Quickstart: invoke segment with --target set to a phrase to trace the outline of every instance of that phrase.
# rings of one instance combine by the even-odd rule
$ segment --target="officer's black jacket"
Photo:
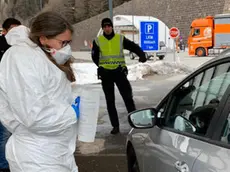
[[[132,41],[131,41],[128,39],[124,37],[123,44],[123,48],[128,50],[134,53],[139,56],[139,62],[146,62],[146,56],[142,49],[136,44]],[[95,41],[94,39],[93,43],[92,52],[92,59],[94,63],[98,66],[99,65],[100,51],[99,47],[98,46]],[[109,40],[111,40],[115,35],[115,34],[113,31],[111,35],[102,34]]]
[[[8,46],[7,40],[6,42],[5,36],[0,36],[0,60],[1,62],[2,57],[5,52],[10,46],[9,44]]]

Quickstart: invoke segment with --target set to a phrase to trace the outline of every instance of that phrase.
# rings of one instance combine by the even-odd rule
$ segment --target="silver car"
[[[160,102],[156,108],[149,108],[135,111],[129,114],[129,122],[132,128],[127,138],[127,155],[129,172],[219,172],[230,172],[230,82],[230,50],[226,50],[217,58],[212,59],[183,80]]]

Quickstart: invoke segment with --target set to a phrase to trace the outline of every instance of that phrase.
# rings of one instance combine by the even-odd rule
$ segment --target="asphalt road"
[[[96,139],[94,143],[77,143],[77,149],[75,155],[77,164],[80,172],[101,172],[105,171],[114,172],[127,172],[127,167],[125,150],[126,136],[130,129],[127,119],[127,113],[122,99],[120,95],[116,89],[116,102],[121,128],[121,133],[115,136],[109,134],[111,129],[111,128],[106,108],[104,96],[102,92],[101,97],[101,104],[97,130]],[[131,82],[133,89],[134,98],[136,105],[138,109],[149,107],[154,107],[167,93],[175,84],[184,77],[183,75],[170,77],[168,76],[149,76],[146,80]],[[101,87],[98,83],[87,87],[99,88]]]
[[[121,134],[114,136],[110,135],[111,126],[109,120],[106,108],[106,105],[103,92],[101,91],[100,113],[99,115],[97,132],[95,142],[93,143],[77,143],[77,149],[75,155],[77,164],[80,172],[102,172],[106,171],[113,172],[127,172],[127,167],[125,149],[126,136],[130,129],[127,119],[127,113],[122,99],[117,89],[116,91],[116,100],[117,110],[119,114],[119,117],[121,129]],[[131,83],[133,89],[134,99],[138,110],[139,109],[149,107],[153,107],[186,75],[168,76],[151,75],[144,80],[136,81]],[[187,52],[184,52],[176,54],[176,60],[190,67],[196,68],[213,57],[188,57]],[[81,63],[82,62],[92,62],[90,56],[90,52],[74,52],[75,62]],[[164,60],[167,61],[174,61],[173,54],[169,52]],[[138,59],[130,60],[129,57],[126,57],[127,64],[133,64],[138,63]],[[102,90],[100,84],[95,84],[93,85],[89,85],[88,87],[98,88],[98,89]],[[152,59],[150,60],[154,61],[157,59]]]

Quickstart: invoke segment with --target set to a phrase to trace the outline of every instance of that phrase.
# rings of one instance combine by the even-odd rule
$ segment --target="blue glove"
[[[80,96],[79,96],[75,99],[75,103],[73,105],[72,103],[72,108],[73,108],[76,114],[77,119],[79,119],[80,115]]]

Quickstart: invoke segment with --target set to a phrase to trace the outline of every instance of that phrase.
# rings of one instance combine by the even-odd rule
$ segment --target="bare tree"
[[[88,17],[89,11],[88,0],[75,0],[74,15],[76,23],[77,22],[84,20],[87,15]]]
[[[27,19],[31,18],[32,16],[40,11],[39,3],[38,2],[40,1],[36,0],[32,0],[34,1],[28,0],[17,0],[17,1],[14,7],[14,11],[16,14],[17,15],[21,18],[26,20]]]
[[[7,3],[6,15],[9,17],[15,17],[15,14],[14,7],[17,1],[18,0],[10,0],[12,1],[9,0],[5,3]]]
[[[2,24],[7,15],[6,12],[7,6],[7,2],[4,0],[0,0],[0,21]]]
[[[94,16],[99,14],[108,10],[108,0],[0,0],[0,19],[1,21],[5,19],[7,17],[15,17],[19,19],[25,23],[29,23],[27,22],[38,13],[40,12],[42,7],[43,7],[42,11],[51,10],[51,11],[55,11],[63,15],[69,22],[73,24]],[[113,2],[114,7],[120,5],[125,2],[131,0],[114,0]]]
[[[46,4],[44,9],[43,10],[43,11],[47,11],[47,10],[56,12],[60,14],[64,17],[71,23],[75,23],[75,0],[67,0],[63,2],[63,0],[49,0],[47,4]]]

